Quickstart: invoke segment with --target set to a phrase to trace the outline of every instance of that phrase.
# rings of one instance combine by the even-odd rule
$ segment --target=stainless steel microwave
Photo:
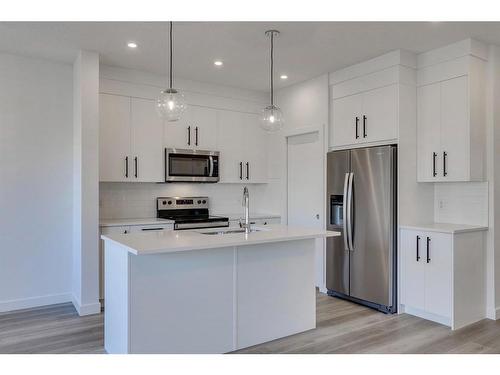
[[[172,148],[165,148],[165,182],[219,182],[219,151],[210,151]]]

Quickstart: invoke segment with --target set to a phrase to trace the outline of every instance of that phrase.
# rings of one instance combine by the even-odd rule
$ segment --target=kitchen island
[[[118,234],[101,236],[105,244],[105,348],[108,353],[224,353],[316,328],[316,314],[314,272],[315,242],[317,238],[341,235],[335,232],[278,225],[270,225],[247,234],[234,229],[216,230],[165,231],[150,233]]]

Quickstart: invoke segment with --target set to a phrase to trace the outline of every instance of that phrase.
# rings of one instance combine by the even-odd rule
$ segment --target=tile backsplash
[[[182,183],[161,184],[151,183],[114,183],[100,182],[100,219],[138,218],[148,218],[156,216],[156,198],[164,196],[208,196],[210,200],[210,213],[226,213],[226,214],[243,212],[242,199],[243,184],[204,184]],[[279,214],[280,207],[272,197],[273,184],[249,184],[250,198],[250,208],[252,212]]]
[[[465,182],[461,183],[436,183],[434,194],[434,217],[435,222],[477,225],[488,226],[488,182]]]

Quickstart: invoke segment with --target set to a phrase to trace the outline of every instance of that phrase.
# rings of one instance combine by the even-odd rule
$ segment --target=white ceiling
[[[275,28],[282,32],[275,44],[275,65],[277,75],[285,73],[290,77],[286,82],[277,82],[279,87],[302,81],[399,48],[420,52],[470,37],[500,45],[500,22],[438,22],[283,22],[182,22],[174,24],[174,74],[180,77],[248,89],[268,91],[269,41],[264,34],[265,30]],[[13,23],[1,22],[0,27],[0,51],[44,58],[71,63],[80,48],[100,52],[101,63],[163,74],[167,67],[167,23],[147,22],[17,22]],[[224,68],[214,68],[213,59],[223,59]],[[130,50],[125,43],[133,40],[140,46],[135,50]]]

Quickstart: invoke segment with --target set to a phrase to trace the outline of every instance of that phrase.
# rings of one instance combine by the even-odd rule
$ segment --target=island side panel
[[[233,340],[233,280],[234,248],[225,248],[198,250],[166,254],[130,256],[130,321],[131,353],[224,353],[234,349]]]
[[[310,239],[237,247],[237,348],[239,349],[309,330],[316,327],[315,277],[314,269],[315,255],[315,239]]]
[[[105,241],[104,247],[105,257],[105,290],[106,302],[104,314],[104,332],[105,350],[111,354],[124,354],[129,353],[129,292],[128,288],[129,282],[129,252],[121,246],[109,241]]]

